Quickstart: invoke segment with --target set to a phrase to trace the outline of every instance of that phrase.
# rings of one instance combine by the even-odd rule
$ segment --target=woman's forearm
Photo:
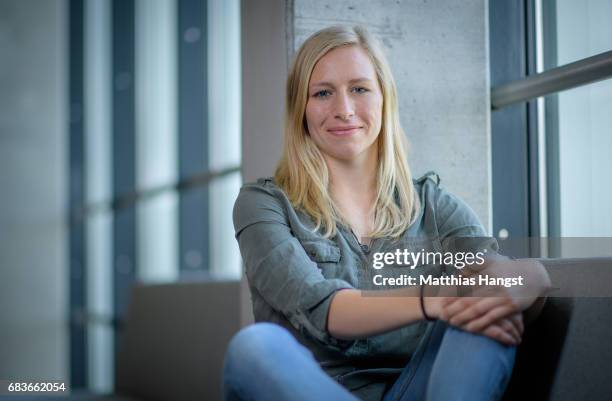
[[[371,295],[365,291],[348,289],[339,291],[333,296],[328,315],[328,331],[334,337],[348,340],[361,338],[386,332],[409,324],[424,318],[420,309],[419,287],[410,287],[397,290],[377,291]],[[429,316],[435,313],[433,303],[428,307],[432,310],[426,309]]]

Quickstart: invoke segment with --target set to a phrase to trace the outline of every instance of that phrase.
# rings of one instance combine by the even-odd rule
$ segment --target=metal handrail
[[[233,166],[224,169],[213,171],[204,172],[183,178],[174,183],[165,184],[145,189],[130,192],[116,197],[110,200],[91,203],[74,209],[71,214],[72,220],[77,221],[83,219],[86,215],[109,210],[119,210],[133,205],[138,201],[152,198],[168,191],[182,191],[204,186],[214,179],[217,179],[241,171],[241,166]]]
[[[493,110],[499,109],[513,104],[530,100],[538,97],[606,79],[612,78],[612,50],[590,57],[581,60],[512,82],[494,87],[491,92],[491,106]]]

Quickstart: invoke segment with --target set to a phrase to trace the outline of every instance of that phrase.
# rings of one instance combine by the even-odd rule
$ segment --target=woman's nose
[[[347,120],[354,116],[354,106],[350,98],[347,94],[343,93],[339,93],[336,98],[335,107],[335,117],[339,118],[343,120]]]

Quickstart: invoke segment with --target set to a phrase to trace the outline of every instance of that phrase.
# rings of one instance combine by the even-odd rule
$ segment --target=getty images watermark
[[[407,268],[412,271],[421,267],[436,265],[452,266],[460,273],[442,276],[429,275],[418,275],[402,274],[392,277],[387,277],[382,274],[375,274],[372,279],[375,286],[414,286],[419,285],[442,286],[502,286],[508,288],[514,286],[524,286],[524,280],[523,276],[511,277],[498,277],[487,274],[482,274],[474,276],[460,274],[465,267],[476,270],[484,266],[487,260],[487,249],[477,252],[445,252],[420,250],[416,252],[405,249],[397,249],[392,252],[375,252],[372,256],[372,269],[379,270],[392,265],[394,271],[398,268]]]

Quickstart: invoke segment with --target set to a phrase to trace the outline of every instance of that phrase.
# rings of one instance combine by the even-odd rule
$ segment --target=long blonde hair
[[[382,123],[378,141],[377,195],[374,205],[374,229],[369,237],[398,237],[411,225],[418,215],[420,206],[414,188],[406,156],[407,140],[399,120],[397,90],[387,61],[378,42],[362,27],[333,26],[316,32],[303,43],[292,64],[287,81],[283,152],[275,173],[275,181],[286,193],[294,208],[302,210],[311,216],[316,224],[315,231],[323,228],[326,239],[336,234],[336,222],[349,226],[328,191],[329,173],[326,163],[319,149],[308,133],[305,121],[305,111],[308,98],[308,86],[312,71],[319,59],[333,49],[344,46],[359,46],[367,53],[375,69],[383,98]]]

